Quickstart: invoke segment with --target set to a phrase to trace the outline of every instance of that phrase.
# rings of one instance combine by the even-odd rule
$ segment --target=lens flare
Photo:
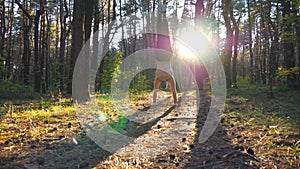
[[[183,28],[183,29],[179,31],[175,38],[176,39],[175,42],[176,50],[179,57],[185,60],[189,61],[193,61],[200,58],[207,57],[207,55],[211,47],[207,40],[207,39],[208,38],[201,34],[199,34],[199,30],[197,30],[194,28]],[[199,50],[197,52],[193,51],[194,47],[195,47]],[[185,42],[189,42],[189,44],[194,44],[194,46],[191,46],[185,43]]]

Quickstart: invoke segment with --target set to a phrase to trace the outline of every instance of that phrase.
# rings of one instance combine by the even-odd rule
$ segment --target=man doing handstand
[[[157,92],[159,88],[161,82],[165,80],[170,87],[171,92],[173,97],[174,105],[177,105],[176,87],[176,83],[173,76],[173,71],[171,67],[171,62],[172,54],[171,43],[168,34],[169,34],[168,27],[168,22],[166,16],[166,8],[167,8],[166,4],[159,4],[158,9],[158,18],[157,29],[159,33],[157,35],[157,45],[156,47],[162,50],[157,50],[157,54],[155,52],[156,58],[157,69],[155,73],[154,84],[153,103],[155,104],[156,102]],[[160,52],[160,51],[164,51],[165,52]]]
[[[173,71],[171,67],[170,60],[168,61],[158,61],[157,59],[157,69],[155,73],[154,84],[153,102],[154,103],[156,103],[157,93],[157,92],[159,89],[160,84],[162,81],[166,81],[166,82],[170,87],[170,89],[172,93],[174,104],[175,105],[177,105],[176,85],[176,83],[173,76],[172,77]]]

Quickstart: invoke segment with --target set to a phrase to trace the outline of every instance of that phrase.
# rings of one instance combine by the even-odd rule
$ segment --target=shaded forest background
[[[0,0],[0,15],[0,85],[1,98],[10,99],[35,97],[35,93],[53,96],[70,96],[72,89],[72,79],[74,66],[78,55],[85,42],[104,25],[128,15],[137,15],[142,12],[156,12],[159,1],[155,0],[62,0],[58,1],[54,0],[49,1],[43,0]],[[201,18],[201,22],[207,23],[207,30],[213,30],[209,33],[217,39],[215,46],[218,51],[223,62],[226,76],[227,88],[236,87],[240,82],[264,84],[269,85],[270,95],[275,84],[290,88],[300,88],[300,47],[300,2],[296,0],[215,0],[209,1],[205,0],[163,1],[168,3],[168,10],[183,18],[192,19]],[[116,68],[125,57],[137,50],[132,46],[138,37],[134,36],[124,38],[120,49],[111,49],[106,55],[103,62],[99,66],[96,88],[100,93],[109,91],[110,80]],[[146,78],[140,78],[144,83]],[[152,82],[148,81],[150,87]]]

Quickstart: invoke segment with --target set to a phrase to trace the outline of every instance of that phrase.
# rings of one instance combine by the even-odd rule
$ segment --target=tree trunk
[[[249,45],[250,61],[250,79],[251,83],[254,83],[254,56],[252,48],[253,48],[252,33],[252,20],[250,4],[250,0],[247,0],[248,16],[249,28],[248,33],[249,31]]]
[[[88,41],[91,35],[93,15],[94,14],[93,9],[94,11],[94,0],[85,0],[84,3],[85,1],[84,5],[85,6],[84,19],[85,17],[84,22],[85,20],[84,25],[84,31],[85,37],[84,41],[87,42],[87,39]]]
[[[297,38],[297,42],[298,56],[298,63],[297,67],[299,67],[300,69],[300,19],[299,19],[296,25],[297,25],[296,32]],[[298,87],[300,87],[300,70],[299,68],[298,81]]]
[[[69,76],[68,88],[68,92],[71,93],[72,91],[72,80],[74,67],[78,56],[81,49],[83,45],[83,34],[84,36],[83,29],[83,24],[84,14],[84,10],[82,10],[82,6],[84,5],[84,0],[75,0],[74,3],[73,21],[72,26],[72,38],[71,43],[72,47],[71,52],[70,69]],[[80,90],[81,93],[82,91],[83,99],[80,101],[85,100],[89,100],[87,91],[83,91],[86,89],[77,89]]]
[[[232,7],[231,6],[230,13],[230,17],[234,27],[233,29],[234,33],[234,39],[233,43],[234,51],[232,63],[232,85],[233,87],[237,87],[237,62],[238,52],[238,48],[240,33],[239,25],[240,21],[241,15],[239,17],[236,22],[236,20],[235,20]]]
[[[6,1],[2,0],[0,4],[0,10],[1,16],[0,16],[1,21],[0,30],[0,77],[1,79],[4,78],[4,77],[6,73],[3,72],[3,67],[5,66],[6,68],[5,67],[6,72],[8,71],[7,66],[7,65],[4,65],[3,64],[4,58],[5,60],[4,55],[4,50],[5,44],[4,46],[5,40],[5,36],[6,28],[4,20],[5,22],[5,2]],[[7,64],[7,62],[6,60],[6,64]],[[7,58],[5,59],[7,60]]]
[[[270,46],[269,41],[268,29],[269,29],[267,25],[265,24],[267,15],[270,15],[270,13],[267,13],[266,15],[266,6],[261,1],[261,9],[260,7],[261,15],[261,21],[260,26],[261,24],[262,39],[262,49],[261,53],[262,63],[261,62],[262,66],[261,73],[262,83],[265,84],[267,83],[267,62],[269,47]]]
[[[278,50],[279,44],[278,46],[279,36],[277,28],[272,21],[270,16],[271,10],[271,3],[269,2],[266,3],[266,8],[262,8],[262,12],[264,12],[264,16],[266,21],[266,30],[268,34],[268,39],[272,40],[271,41],[271,44],[270,51],[268,54],[268,71],[268,79],[270,94],[270,98],[272,98],[274,97],[273,88],[273,84],[276,66],[275,65],[276,59],[278,55]],[[276,17],[278,17],[277,15]]]
[[[111,19],[111,0],[108,0],[107,4],[108,2],[107,13],[107,22],[110,23]]]
[[[224,66],[224,67],[226,78],[226,84],[227,88],[230,88],[231,86],[231,60],[232,54],[233,36],[233,31],[231,26],[230,15],[231,4],[231,0],[222,0],[222,4],[223,14],[222,12],[225,21],[226,33],[225,53]]]
[[[240,32],[239,27],[237,24],[234,29],[234,53],[232,63],[232,85],[235,87],[237,87],[237,63],[238,49],[239,33]]]
[[[245,76],[245,33],[243,34],[242,45],[242,56],[241,61],[242,73],[242,77],[244,80]],[[245,32],[245,27],[243,31]]]
[[[90,92],[95,92],[96,88],[95,89],[96,85],[95,82],[97,82],[97,78],[98,62],[98,58],[99,42],[98,40],[99,36],[99,32],[100,20],[100,16],[99,1],[97,0],[95,0],[94,9],[94,21],[93,38],[93,52],[91,56],[92,56],[90,64],[91,65],[90,74],[91,75],[89,80],[90,86],[94,87],[95,88],[90,88]]]
[[[255,73],[254,72],[255,81],[256,83],[260,83],[261,81],[261,58],[260,60],[261,54],[260,56],[261,48],[261,39],[259,27],[258,21],[256,19],[256,38],[255,36],[256,41],[254,46],[255,54],[254,62],[255,66],[255,71],[254,69]]]
[[[13,78],[11,76],[13,71],[12,68],[12,63],[11,65],[12,59],[12,50],[13,52],[12,45],[12,37],[13,29],[14,13],[13,15],[14,7],[14,1],[12,1],[10,11],[8,23],[8,31],[9,37],[7,41],[7,52],[6,63],[5,67],[6,66],[5,70],[6,78],[10,80]],[[4,30],[6,29],[4,25]]]
[[[22,74],[23,84],[28,85],[30,84],[30,59],[31,55],[30,50],[30,36],[31,24],[29,20],[30,19],[24,19],[24,23],[23,44],[23,49],[22,66],[23,67]]]
[[[41,76],[41,91],[42,93],[46,93],[46,81],[45,76],[46,72],[45,68],[46,68],[45,62],[46,64],[45,56],[47,44],[46,43],[46,27],[45,14],[43,10],[43,14],[41,16],[41,23],[40,28],[41,26],[40,44],[40,56],[41,64],[40,68]],[[45,4],[41,5],[42,6]]]
[[[23,20],[23,26],[24,24],[23,33],[23,51],[22,64],[21,77],[23,84],[28,85],[30,84],[30,59],[31,55],[30,50],[30,33],[32,25],[32,23],[31,16],[26,9],[19,1],[20,0],[15,0],[16,3],[22,11],[24,15]]]
[[[40,69],[41,65],[40,55],[39,46],[39,27],[40,17],[41,13],[40,10],[36,10],[36,13],[34,23],[34,90],[37,92],[41,92],[41,71],[40,73],[41,67]]]
[[[113,19],[112,17],[113,21],[117,19],[116,18],[117,14],[116,15],[117,9],[117,5],[116,0],[113,0]]]
[[[297,50],[297,56],[296,56],[298,60],[298,62],[296,66],[299,67],[299,71],[297,76],[298,84],[298,88],[300,88],[300,18],[299,20],[300,16],[300,4],[296,4],[294,5],[293,6],[293,10],[294,14],[299,18],[296,20],[295,21],[296,40],[296,46],[295,46]]]
[[[284,23],[283,30],[285,35],[286,35],[283,39],[283,47],[284,61],[286,69],[289,69],[295,67],[295,66],[294,45],[291,39],[293,38],[292,24],[290,24],[286,21],[290,18],[288,18],[291,13],[291,2],[289,1],[282,0],[282,4],[283,8],[282,15]],[[289,74],[288,73],[287,80],[287,86],[292,88],[297,87],[297,83],[295,75]]]
[[[47,24],[46,33],[46,38],[44,39],[45,43],[45,48],[46,46],[45,53],[45,78],[46,86],[46,90],[49,91],[49,88],[51,84],[50,76],[51,72],[50,54],[51,39],[50,37],[51,31],[50,29],[51,25],[49,24]],[[49,18],[48,12],[45,13],[46,21],[47,23],[51,23],[50,19]]]
[[[66,0],[62,1],[62,0],[60,2],[60,28],[61,26],[60,36],[59,61],[59,65],[60,83],[59,88],[61,93],[64,93],[64,89],[65,81],[64,83],[65,75],[65,68],[64,70],[65,64],[65,55],[66,37],[66,20],[68,16],[68,9]],[[65,16],[64,14],[65,12]]]
[[[197,0],[195,4],[195,18],[200,18],[204,16],[204,11],[205,13],[204,6],[203,0]]]

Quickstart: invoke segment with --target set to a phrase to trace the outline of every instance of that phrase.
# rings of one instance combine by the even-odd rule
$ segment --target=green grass
[[[268,88],[267,86],[263,85],[255,85],[243,84],[239,84],[237,88],[229,88],[227,92],[227,95],[230,96],[238,96],[247,97],[256,96],[263,93],[267,93],[269,89]]]
[[[103,94],[99,95],[99,94],[95,97],[100,101],[112,101],[112,96],[107,94]]]
[[[239,96],[248,98],[252,98],[262,94],[268,94],[270,93],[270,89],[268,85],[262,84],[255,84],[243,83],[239,83],[236,88],[230,88],[227,90],[227,94],[229,97],[234,96]],[[276,86],[272,88],[274,93],[290,91],[289,90],[287,87],[283,86]]]
[[[287,117],[287,113],[292,109],[295,109],[297,112],[297,108],[300,103],[300,98],[293,96],[295,92],[283,86],[278,86],[274,87],[273,92],[275,97],[270,99],[269,95],[270,89],[269,91],[269,86],[265,85],[257,84],[251,84],[243,83],[239,84],[237,88],[232,88],[228,89],[227,95],[229,99],[229,104],[233,107],[240,107],[240,109],[246,110],[251,116],[251,111],[247,111],[246,104],[251,104],[250,100],[255,108],[256,107],[255,111],[258,111],[257,108],[259,109],[259,112],[254,112],[254,114],[260,114],[266,112],[271,112],[273,117],[276,118],[278,117],[279,119]],[[288,121],[299,120],[300,115],[296,114],[292,114],[296,117]],[[287,96],[284,95],[289,92],[293,94],[291,96],[287,95]],[[228,105],[227,108],[228,110]]]
[[[13,142],[17,140],[40,140],[47,137],[58,137],[63,134],[71,132],[70,126],[77,125],[78,123],[76,114],[76,110],[72,103],[71,104],[71,99],[60,99],[58,100],[38,100],[27,102],[23,104],[18,103],[16,106],[13,102],[8,102],[4,105],[0,106],[1,116],[0,129],[1,133],[0,138],[0,144],[7,144]],[[97,98],[98,103],[102,111],[108,119],[108,123],[111,127],[117,131],[123,130],[126,126],[126,118],[118,109],[113,103],[112,97],[108,95],[99,95]],[[78,125],[78,130],[81,130]]]
[[[54,137],[61,134],[60,132],[54,132],[56,133],[47,132],[55,129],[64,132],[68,129],[68,123],[73,124],[73,125],[77,123],[75,116],[75,109],[72,105],[64,104],[65,99],[59,103],[50,101],[46,103],[45,101],[36,101],[34,105],[34,103],[26,104],[29,108],[22,108],[22,106],[18,107],[9,113],[4,113],[1,118],[0,129],[1,130],[0,143],[11,142],[15,140],[32,140],[39,139],[47,137]],[[40,104],[44,105],[38,109],[36,107],[40,107]]]
[[[299,147],[296,143],[299,141],[300,129],[300,116],[299,112],[300,98],[299,100],[300,91],[287,89],[282,87],[278,87],[274,88],[274,93],[275,97],[271,99],[268,94],[268,86],[260,85],[245,85],[243,86],[239,85],[239,87],[234,89],[229,89],[229,93],[224,112],[221,118],[221,123],[223,127],[227,128],[229,137],[231,138],[232,144],[244,147],[250,147],[254,150],[257,157],[263,156],[272,158],[273,162],[284,156],[286,161],[281,165],[295,164],[293,157],[295,153],[299,153]],[[270,164],[263,162],[257,163],[262,166]]]
[[[258,85],[242,84],[237,88],[228,89],[228,97],[224,113],[222,116],[222,123],[229,125],[233,124],[235,126],[246,126],[250,130],[249,134],[250,133],[254,135],[260,132],[267,132],[266,135],[295,135],[293,134],[299,135],[300,131],[300,116],[299,112],[300,98],[296,96],[299,96],[300,91],[294,90],[290,90],[284,87],[279,86],[274,88],[274,98],[269,98],[269,90],[268,86],[264,85]]]
[[[96,96],[97,100],[98,103],[102,113],[104,113],[104,116],[108,119],[108,123],[114,130],[118,131],[122,131],[126,126],[126,118],[124,113],[123,113],[117,108],[111,95],[107,95],[100,95]]]

